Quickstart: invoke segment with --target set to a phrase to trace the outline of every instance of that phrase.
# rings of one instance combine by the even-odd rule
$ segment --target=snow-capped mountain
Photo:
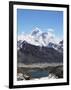
[[[49,48],[53,48],[61,53],[63,53],[63,40],[61,41],[57,44],[50,42],[48,45]]]
[[[22,46],[17,52],[18,62],[21,63],[27,64],[38,63],[62,63],[63,61],[63,54],[59,52],[53,48],[46,47],[42,46],[43,47],[33,45],[28,43],[25,41],[24,41],[20,44],[22,44]]]
[[[55,42],[55,38],[53,32],[50,31],[46,32],[42,32],[39,28],[35,28],[31,33],[32,34],[25,34],[23,33],[22,35],[18,36],[18,40],[17,45],[18,49],[21,48],[23,44],[21,43],[24,41],[32,45],[38,46],[42,47],[42,46],[51,48],[55,48],[54,49],[59,51],[60,52],[64,51],[63,50],[63,40],[58,43]]]
[[[35,28],[31,33],[32,34],[26,34],[22,33],[24,34],[18,36],[18,41],[21,40],[22,41],[26,41],[31,44],[38,46],[47,46],[49,42],[54,42],[54,34],[53,36],[52,32],[42,32],[39,28]]]

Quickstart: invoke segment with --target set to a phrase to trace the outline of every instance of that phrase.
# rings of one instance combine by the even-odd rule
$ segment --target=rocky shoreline
[[[52,78],[56,79],[63,78],[63,65],[60,65],[56,66],[50,66],[41,68],[37,67],[32,68],[28,67],[18,67],[17,70],[17,79],[18,81],[23,80],[27,80],[36,79],[40,79],[44,78],[42,79],[46,78],[51,79]],[[39,72],[42,73],[40,72],[45,72],[45,70],[47,74],[45,75],[47,76],[40,76],[42,75],[37,73]],[[34,74],[39,75],[39,78],[35,77],[36,78],[33,77],[32,72],[36,72],[35,71],[37,72]]]

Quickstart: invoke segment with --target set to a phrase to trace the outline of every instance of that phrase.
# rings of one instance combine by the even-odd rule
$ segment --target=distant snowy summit
[[[53,48],[58,51],[61,52],[63,52],[63,40],[59,41],[59,43],[55,41],[55,37],[52,31],[50,30],[47,32],[43,32],[38,28],[37,27],[30,33],[32,34],[26,34],[22,33],[24,34],[18,36],[18,40],[17,43],[18,49],[21,48],[22,48],[23,42],[23,40],[26,44],[26,42],[32,45],[38,46],[42,47],[42,46],[46,47]]]
[[[18,42],[20,40],[25,41],[31,44],[38,46],[47,46],[49,42],[54,42],[54,37],[51,31],[47,32],[43,32],[38,28],[36,27],[30,34],[26,34],[22,33],[24,34],[18,36]]]

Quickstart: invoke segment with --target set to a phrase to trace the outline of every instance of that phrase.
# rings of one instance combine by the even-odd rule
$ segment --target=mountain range
[[[23,35],[17,42],[17,50],[18,48],[17,52],[18,62],[26,64],[39,63],[59,63],[63,62],[63,41],[62,39],[59,43],[55,43],[54,38],[54,37],[51,32],[46,33],[48,32],[43,32],[43,33],[37,28],[30,34],[32,35]]]

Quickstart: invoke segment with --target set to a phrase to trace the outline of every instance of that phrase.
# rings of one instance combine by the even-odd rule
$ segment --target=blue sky
[[[47,32],[49,28],[53,29],[54,31],[55,36],[58,38],[63,38],[63,11],[54,11],[42,10],[38,10],[24,9],[17,9],[17,28],[18,34],[19,36],[22,32],[27,33],[29,33],[36,27],[40,28],[43,32]]]

